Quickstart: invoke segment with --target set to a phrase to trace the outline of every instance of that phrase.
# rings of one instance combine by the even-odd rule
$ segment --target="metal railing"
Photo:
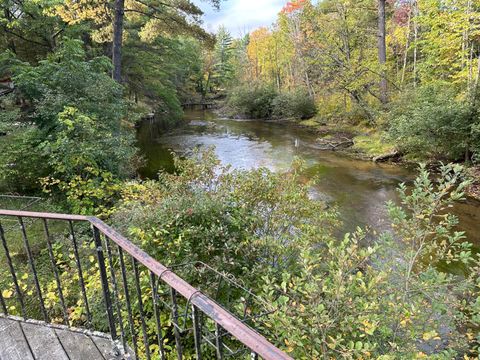
[[[128,357],[131,352],[138,359],[165,359],[176,355],[177,360],[193,356],[199,359],[245,358],[274,360],[291,358],[250,327],[247,318],[239,318],[150,256],[112,228],[97,218],[74,215],[20,211],[0,210],[0,238],[3,252],[0,256],[0,269],[5,270],[0,279],[0,309],[7,315],[19,315],[25,318],[40,318],[47,323],[56,322],[66,325],[108,332],[118,345],[118,352]],[[18,221],[18,228],[9,235],[2,224],[6,219]],[[35,231],[46,241],[43,247],[29,237]],[[51,230],[54,226],[57,232],[64,233],[63,240],[55,239]],[[25,218],[38,222],[36,228],[27,228]],[[38,257],[46,258],[40,263]],[[247,304],[243,312],[247,314]]]

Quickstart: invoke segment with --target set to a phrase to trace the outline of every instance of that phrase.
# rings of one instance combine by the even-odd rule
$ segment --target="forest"
[[[480,355],[480,211],[480,0],[291,0],[279,8],[274,23],[237,35],[223,25],[211,33],[204,25],[204,6],[222,11],[229,0],[0,0],[0,208],[8,208],[11,197],[19,198],[14,209],[23,210],[22,197],[42,197],[41,211],[97,216],[120,231],[167,267],[197,260],[235,279],[272,309],[263,319],[248,324],[295,359],[478,359]],[[0,254],[0,290],[11,314],[20,315],[15,292],[33,293],[36,285],[30,280],[19,233],[12,260],[25,275],[18,286],[10,279],[4,255]],[[69,284],[68,298],[78,306],[67,315],[78,328],[85,324],[85,303],[75,282],[75,259],[68,256],[67,235],[55,245],[56,262],[62,264],[60,276]],[[228,152],[181,142],[177,152],[171,145],[180,135],[190,136],[191,122],[202,127],[194,141],[205,138],[214,127],[226,138],[235,140]],[[362,222],[358,214],[373,211],[363,203],[355,210],[347,198],[358,191],[360,182],[367,182],[371,207],[382,208]],[[52,274],[39,272],[46,282],[47,310],[53,320],[62,316]],[[142,146],[142,129],[153,124],[166,145],[159,166],[151,165],[159,154],[157,137]],[[151,349],[140,348],[140,358],[157,351],[152,305],[144,299]],[[176,358],[172,323],[162,318],[168,359]],[[85,272],[88,293],[100,303],[101,283],[96,275]],[[346,188],[320,197],[322,179]],[[34,252],[38,263],[49,262],[49,248],[38,245]],[[457,211],[461,203],[473,213],[467,232],[463,222],[468,216]],[[91,239],[78,237],[85,251],[92,246]],[[287,166],[270,166],[288,153]],[[214,108],[200,114],[190,111],[196,106]],[[190,283],[198,281],[192,272],[181,275]],[[234,294],[219,293],[218,303]],[[99,322],[96,329],[103,332],[109,325]],[[205,360],[216,356],[205,349]],[[185,358],[195,358],[194,353],[184,353]],[[223,146],[217,135],[214,145]]]

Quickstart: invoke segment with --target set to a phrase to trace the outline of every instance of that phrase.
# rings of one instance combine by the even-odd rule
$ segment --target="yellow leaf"
[[[432,331],[424,333],[422,336],[423,340],[427,341],[432,339],[438,337],[437,331],[433,330]]]
[[[13,291],[9,290],[4,290],[2,293],[3,298],[8,299],[13,295]]]

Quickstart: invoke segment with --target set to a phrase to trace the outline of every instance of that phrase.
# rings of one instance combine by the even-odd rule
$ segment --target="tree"
[[[234,49],[233,46],[233,39],[231,35],[225,27],[221,26],[218,31],[216,35],[216,43],[214,49],[214,79],[218,88],[226,85],[233,78],[234,72],[232,62]]]
[[[8,48],[12,52],[16,54],[18,58],[27,61],[35,61],[44,57],[55,49],[61,36],[69,33],[71,29],[66,29],[64,24],[59,18],[47,16],[45,13],[49,6],[49,2],[40,1],[1,0],[0,5],[0,29],[2,30],[0,34],[0,49]]]
[[[189,35],[213,44],[213,38],[200,27],[200,18],[203,13],[191,0],[169,0],[161,2],[154,0],[134,0],[125,4],[124,0],[115,0],[112,14],[112,7],[107,6],[101,1],[79,0],[81,1],[68,0],[63,4],[56,6],[56,12],[65,21],[70,24],[86,21],[91,21],[98,25],[91,30],[93,39],[98,42],[111,42],[114,68],[112,74],[116,81],[120,81],[121,73],[121,57],[123,45],[124,29],[138,34],[140,40],[146,43],[152,42],[157,38],[165,33],[175,36],[180,35]],[[209,0],[213,6],[219,6],[220,0]]]
[[[0,120],[5,121],[11,130],[17,143],[5,150],[1,160],[1,164],[4,181],[14,188],[16,184],[38,190],[40,178],[48,190],[59,190],[57,194],[67,195],[71,201],[70,205],[85,205],[99,194],[94,192],[95,186],[101,187],[105,179],[109,183],[129,177],[133,172],[135,151],[132,134],[122,125],[127,119],[127,105],[121,95],[123,90],[109,75],[111,68],[111,61],[105,57],[87,59],[81,40],[66,40],[58,47],[57,51],[35,65],[17,62],[10,66],[17,89],[17,101],[26,104],[23,108],[10,116],[1,116]],[[42,159],[34,166],[41,170],[35,173],[36,178],[28,177],[33,183],[23,185],[24,174],[33,173],[28,168],[32,165],[22,158],[29,159],[28,152],[36,154],[34,160]],[[74,203],[71,194],[85,190]],[[84,210],[91,213],[94,208],[85,206]],[[107,194],[103,199],[110,203],[113,198],[109,200]],[[87,191],[82,185],[92,186]],[[73,181],[74,189],[69,188]],[[25,165],[28,171],[22,171]]]
[[[112,76],[114,80],[120,83],[122,82],[122,51],[123,33],[124,11],[124,0],[115,0],[115,10],[113,32],[112,51],[112,55],[113,71]]]
[[[386,0],[378,0],[378,55],[379,61],[381,68],[380,93],[380,100],[384,105],[387,101],[387,82],[386,73],[384,68],[386,64],[386,58],[387,60],[386,51],[386,19],[385,10]]]

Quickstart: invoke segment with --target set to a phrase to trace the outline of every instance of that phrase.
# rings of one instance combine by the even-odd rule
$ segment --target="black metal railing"
[[[47,323],[62,323],[67,326],[85,328],[109,333],[120,354],[138,359],[165,359],[175,355],[178,359],[188,358],[207,359],[215,358],[292,359],[251,328],[256,319],[250,293],[241,310],[241,314],[236,316],[197,288],[191,285],[167,267],[157,261],[116,231],[97,218],[77,215],[0,210],[0,238],[3,251],[0,255],[0,306],[3,314],[41,320]],[[223,281],[221,274],[201,263],[187,264],[193,269],[205,272],[211,271]],[[258,313],[265,314],[269,311],[264,309]]]

